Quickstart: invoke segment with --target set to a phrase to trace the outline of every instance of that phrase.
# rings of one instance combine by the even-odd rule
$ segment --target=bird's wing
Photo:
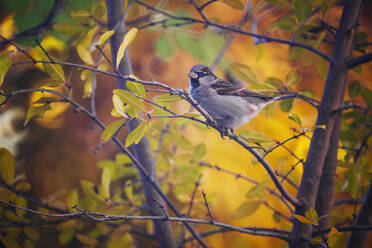
[[[220,95],[240,96],[241,97],[253,97],[266,101],[268,101],[272,99],[272,97],[264,95],[260,93],[244,88],[237,87],[233,87],[230,83],[224,80],[217,80],[212,86],[212,88],[216,89],[217,93]]]

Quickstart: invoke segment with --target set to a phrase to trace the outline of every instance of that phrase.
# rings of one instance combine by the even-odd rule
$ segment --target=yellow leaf
[[[3,81],[8,70],[11,66],[12,62],[8,60],[8,56],[10,52],[7,52],[0,55],[0,88],[3,83]]]
[[[85,235],[79,234],[75,234],[76,237],[81,243],[90,247],[95,247],[98,243],[99,242],[95,239],[89,237]]]
[[[102,133],[101,138],[101,142],[105,142],[111,138],[115,133],[125,122],[125,120],[121,119],[123,120],[118,120],[110,123],[105,129]]]
[[[127,88],[137,95],[144,98],[145,96],[145,91],[146,93],[144,86],[141,84],[136,82],[130,81],[129,80],[126,82],[126,86],[129,87]],[[133,77],[132,74],[131,76]]]
[[[300,118],[297,114],[291,112],[290,114],[289,112],[288,119],[289,119],[295,122],[299,125],[301,126],[302,122]]]
[[[13,182],[15,173],[15,169],[14,160],[10,152],[5,148],[0,148],[0,173],[3,179],[4,179],[6,183],[10,184]]]
[[[116,108],[117,107],[114,107],[111,112],[111,115],[114,117],[121,117],[122,116],[118,111]]]
[[[143,103],[143,102],[130,92],[125,90],[120,89],[116,89],[113,91],[114,95],[115,95],[119,96],[121,101],[139,110],[146,111],[146,109]]]
[[[102,34],[99,40],[98,45],[102,45],[106,40],[112,36],[115,32],[114,30],[109,30],[111,31],[106,31],[106,32]]]
[[[312,224],[310,220],[303,216],[295,214],[293,214],[293,217],[297,219],[299,221],[305,224]]]
[[[131,28],[126,34],[118,50],[116,61],[116,67],[119,68],[120,61],[121,61],[124,55],[125,50],[130,43],[132,42],[136,35],[138,31],[138,29],[136,28]]]
[[[45,112],[51,109],[50,105],[48,104],[38,107],[32,107],[28,110],[24,124],[26,126],[30,120],[34,117],[42,118]]]
[[[249,142],[266,143],[274,141],[269,137],[262,133],[249,129],[245,129],[247,130],[242,130],[238,131],[238,135],[245,139]]]
[[[34,248],[34,246],[32,242],[28,239],[26,239],[23,244],[23,248]]]
[[[61,82],[64,82],[64,72],[61,66],[62,65],[57,64],[47,63],[43,63],[43,67],[46,73],[47,73],[54,79]],[[45,60],[45,55],[44,58]]]
[[[102,169],[103,170],[101,178],[101,182],[103,193],[103,197],[106,199],[110,197],[110,191],[111,173],[110,168],[106,167]]]
[[[330,237],[340,233],[336,228],[332,227],[330,232],[328,233],[328,237]]]
[[[160,102],[174,102],[182,100],[182,99],[179,95],[175,95],[165,94],[166,95],[161,95],[154,98],[155,101]]]
[[[125,142],[125,146],[128,147],[133,144],[133,143],[138,144],[149,128],[147,124],[143,122],[144,123],[142,123],[128,135]]]
[[[1,241],[5,248],[21,248],[21,246],[17,243],[18,242],[9,238],[5,237],[6,238],[2,238]]]
[[[78,44],[76,48],[79,56],[83,61],[89,65],[93,65],[95,64],[93,59],[89,50],[89,48],[82,44]]]
[[[27,200],[24,198],[20,196],[16,196],[18,197],[15,200],[15,204],[18,206],[25,208],[27,207]],[[16,213],[19,218],[23,218],[24,214],[25,214],[25,210],[21,209],[16,209]]]
[[[30,191],[31,187],[31,184],[27,182],[22,182],[16,185],[16,190],[22,192],[26,192]]]
[[[127,106],[121,99],[118,95],[114,94],[112,98],[113,102],[114,108],[112,112],[112,115],[115,117],[119,117],[121,116],[126,117]]]
[[[76,205],[77,205],[79,200],[79,196],[76,189],[73,189],[68,195],[66,199],[66,203],[67,207],[71,208]]]
[[[311,221],[311,223],[315,225],[319,223],[318,222],[319,218],[317,213],[315,209],[313,208],[311,208],[305,212],[305,215],[307,219]]]
[[[34,229],[30,227],[24,227],[23,230],[25,234],[26,234],[29,239],[34,240],[39,240],[40,236],[38,232]]]

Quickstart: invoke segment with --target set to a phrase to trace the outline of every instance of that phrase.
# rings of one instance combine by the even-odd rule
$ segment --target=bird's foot
[[[225,136],[228,136],[229,138],[230,134],[233,134],[234,132],[232,128],[228,128],[221,126],[219,126],[218,130],[220,133],[222,139],[224,139]]]

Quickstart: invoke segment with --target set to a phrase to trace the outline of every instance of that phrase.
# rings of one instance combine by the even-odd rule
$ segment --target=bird
[[[276,101],[296,97],[296,94],[291,94],[272,97],[253,91],[231,82],[218,78],[208,66],[201,64],[197,64],[193,66],[188,74],[189,79],[190,94],[195,101],[214,119],[217,125],[225,130],[224,135],[226,135],[229,130],[233,132],[235,128],[249,122],[254,117],[267,105]]]

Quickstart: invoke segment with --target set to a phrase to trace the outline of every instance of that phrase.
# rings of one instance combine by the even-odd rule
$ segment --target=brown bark
[[[111,39],[112,61],[116,62],[116,56],[117,52],[126,32],[123,13],[124,7],[121,0],[106,0],[109,30],[116,30],[115,34]],[[138,144],[132,146],[132,150],[135,156],[149,174],[153,175],[153,180],[158,184],[152,153],[149,141],[145,136]],[[165,209],[164,202],[159,194],[145,177],[141,173],[142,185],[150,214],[154,216],[164,216],[165,214],[162,209],[161,206]],[[160,247],[173,248],[175,247],[171,226],[169,222],[160,220],[154,220],[154,224],[155,236]],[[132,69],[130,60],[127,51],[119,67],[120,74],[127,75],[132,74]],[[139,120],[134,120],[129,123],[129,131],[134,130],[139,124]],[[118,84],[118,88],[125,89],[125,80],[121,79],[117,79]]]
[[[371,225],[372,223],[372,179],[371,179],[368,191],[366,197],[364,198],[362,206],[356,219],[356,225]],[[365,244],[367,240],[369,231],[367,230],[360,230],[356,231],[352,231],[348,241],[347,248],[361,248],[365,247]]]
[[[333,114],[333,110],[338,109],[339,99],[343,98],[347,73],[345,60],[350,54],[355,27],[359,14],[362,0],[346,0],[344,3],[344,8],[339,27],[336,34],[336,39],[332,58],[334,62],[330,67],[318,114],[316,125],[326,125],[326,129],[316,129],[312,138],[306,162],[304,166],[304,171],[297,197],[301,204],[299,207],[296,207],[296,214],[304,215],[305,211],[315,206],[316,199],[321,176],[323,172],[323,166],[325,162],[334,128],[340,120],[337,116]],[[294,223],[291,235],[291,247],[307,247],[311,238],[312,226],[308,224],[304,224],[296,220]]]

